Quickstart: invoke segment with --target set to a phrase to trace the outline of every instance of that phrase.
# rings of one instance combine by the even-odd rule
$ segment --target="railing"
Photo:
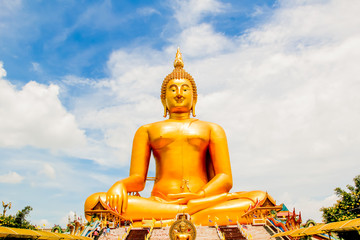
[[[268,220],[270,219],[266,219],[266,224],[265,224],[270,230],[273,234],[273,235],[278,233],[282,232],[279,228],[274,225],[271,221]],[[287,240],[288,240],[291,239],[286,236],[281,236],[280,238]]]
[[[151,236],[153,229],[153,225],[150,229],[149,233],[145,236],[145,240],[149,240]]]
[[[266,218],[266,223],[265,225],[269,227],[270,231],[274,234],[273,235],[277,233],[281,232],[272,222],[267,219]]]
[[[240,232],[247,240],[251,240],[253,239],[251,234],[248,233],[247,230],[244,229],[241,224],[239,224],[238,220],[237,222],[237,226]]]
[[[132,227],[133,227],[132,224],[131,224],[127,230],[127,232],[123,235],[121,239],[123,240],[127,239],[126,238],[129,234]]]
[[[221,240],[225,240],[225,236],[224,235],[219,228],[216,222],[215,223],[215,227],[218,235]]]
[[[153,223],[148,234],[145,236],[145,240],[149,240],[151,236],[153,229],[155,225],[156,220],[154,219],[153,218]]]

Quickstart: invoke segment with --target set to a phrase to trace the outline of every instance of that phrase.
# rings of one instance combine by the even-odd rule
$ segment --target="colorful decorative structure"
[[[195,117],[195,108],[197,101],[197,90],[195,82],[192,76],[184,70],[184,64],[179,48],[174,63],[174,70],[164,78],[161,89],[161,100],[164,107],[164,118],[169,114],[169,119],[145,125],[139,128],[134,137],[129,177],[116,182],[107,192],[96,193],[88,197],[85,203],[85,216],[89,220],[93,214],[117,221],[128,220],[138,223],[154,218],[157,222],[174,219],[178,213],[187,213],[191,215],[191,221],[198,225],[214,225],[208,219],[216,217],[218,225],[236,224],[235,219],[239,219],[239,223],[246,223],[249,217],[246,213],[250,206],[263,207],[270,201],[272,209],[276,206],[275,201],[266,193],[261,191],[239,192],[229,193],[233,183],[226,136],[224,130],[217,124],[199,120],[191,117]],[[150,198],[143,198],[137,193],[144,189],[147,177],[149,162],[152,153],[156,162],[156,175],[154,181],[154,186]],[[231,223],[230,219],[234,219]]]
[[[101,221],[101,228],[105,227],[108,222],[111,222],[113,226],[116,226],[117,224],[121,225],[121,222],[124,222],[125,220],[118,212],[112,209],[99,197],[97,201],[95,202],[93,206],[86,210],[85,211],[85,216],[91,216],[94,218],[96,218]]]
[[[66,234],[79,236],[84,230],[86,226],[85,227],[85,222],[83,221],[81,217],[77,217],[75,212],[74,216],[74,220],[72,222],[69,215],[68,220],[68,222],[66,230],[64,230],[58,225],[54,225],[54,226],[51,230],[51,232],[58,233],[66,233]]]
[[[282,232],[290,231],[293,230],[297,230],[301,228],[302,219],[301,217],[301,213],[297,214],[296,215],[295,210],[294,208],[292,213],[287,209],[285,205],[283,203],[282,207],[284,207],[278,212],[268,217],[269,225],[275,227]]]
[[[276,203],[274,199],[267,193],[266,192],[265,198],[261,201],[257,201],[254,205],[250,205],[247,211],[242,216],[242,218],[245,218],[247,224],[258,225],[265,225],[266,223],[267,218],[272,215],[272,212],[276,212],[280,211],[283,207],[283,205],[276,205]]]
[[[299,229],[302,222],[301,212],[298,214],[295,213],[295,209],[294,207],[292,214],[289,211],[286,219],[286,223],[285,225],[289,231],[290,230]]]
[[[80,235],[83,231],[85,228],[85,224],[82,220],[81,218],[77,218],[75,213],[74,217],[74,221],[70,221],[70,215],[69,217],[69,221],[68,223],[66,232],[70,234],[71,235]]]

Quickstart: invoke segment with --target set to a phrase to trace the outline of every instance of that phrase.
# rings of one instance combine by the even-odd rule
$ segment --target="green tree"
[[[360,174],[354,178],[355,186],[347,185],[347,191],[340,188],[335,188],[335,193],[340,199],[331,207],[326,207],[320,208],[323,214],[323,218],[325,221],[327,223],[339,221],[349,220],[360,217]],[[347,239],[359,239],[360,235],[357,231],[353,231],[349,232],[339,232],[338,234],[340,238]]]
[[[15,216],[9,215],[8,216],[2,215],[0,217],[0,226],[10,227],[19,228],[35,229],[35,227],[30,224],[31,223],[27,221],[26,218],[33,209],[32,207],[28,206],[25,207],[25,208],[20,211],[19,210]]]

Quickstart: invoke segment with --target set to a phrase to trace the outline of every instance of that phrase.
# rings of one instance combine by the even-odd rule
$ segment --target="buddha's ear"
[[[161,98],[161,101],[163,105],[164,110],[164,114],[163,117],[166,118],[167,116],[167,112],[168,112],[165,99]]]
[[[195,117],[196,117],[195,110],[196,101],[198,100],[194,99],[193,102],[192,107],[191,111],[192,109],[192,116]]]

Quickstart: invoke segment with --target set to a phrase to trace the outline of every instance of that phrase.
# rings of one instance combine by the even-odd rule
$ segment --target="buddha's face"
[[[181,223],[179,228],[180,232],[184,233],[186,230],[186,224]]]
[[[166,90],[166,105],[170,113],[179,113],[190,112],[191,109],[193,105],[193,93],[192,86],[190,81],[186,79],[173,79],[168,82]]]

